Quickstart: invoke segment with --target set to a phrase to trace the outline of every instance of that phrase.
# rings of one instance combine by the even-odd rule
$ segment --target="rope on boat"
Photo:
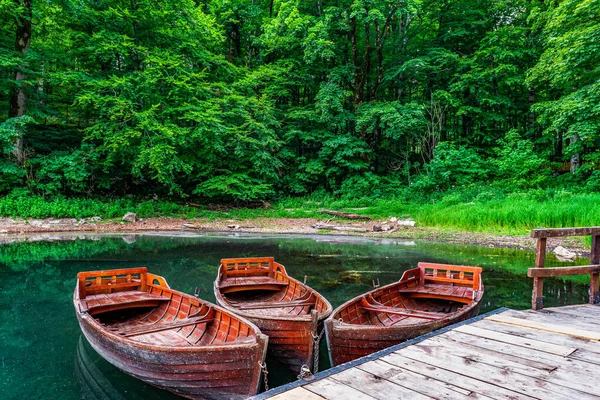
[[[268,373],[267,366],[266,362],[263,363],[259,361],[258,364],[260,368],[262,370],[264,385],[265,392],[269,390],[268,379]]]

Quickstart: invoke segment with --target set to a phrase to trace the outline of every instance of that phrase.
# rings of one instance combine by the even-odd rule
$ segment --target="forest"
[[[176,202],[219,203],[269,201],[286,198],[399,198],[412,201],[457,196],[462,201],[490,200],[523,191],[545,199],[557,193],[587,193],[600,191],[600,0],[0,0],[0,194],[17,197],[108,199],[165,199]]]

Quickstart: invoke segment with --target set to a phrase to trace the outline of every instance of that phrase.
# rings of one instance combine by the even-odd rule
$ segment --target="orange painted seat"
[[[476,295],[476,291],[468,287],[447,285],[433,284],[428,284],[414,288],[398,290],[400,293],[412,295],[411,297],[436,298],[451,300],[463,303],[469,303]]]
[[[272,290],[277,291],[284,287],[288,286],[289,282],[284,282],[268,276],[249,276],[245,277],[233,277],[224,279],[219,282],[219,287],[223,293],[251,290]]]
[[[134,291],[122,291],[112,293],[89,295],[81,302],[86,305],[88,313],[92,315],[125,308],[150,307],[156,307],[160,302],[169,301],[170,298],[146,292]]]

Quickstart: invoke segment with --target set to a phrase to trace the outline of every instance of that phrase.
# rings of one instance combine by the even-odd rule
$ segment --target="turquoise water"
[[[167,399],[176,397],[146,385],[122,373],[99,357],[81,336],[71,300],[77,271],[145,266],[153,273],[164,276],[172,288],[189,293],[199,287],[200,297],[214,302],[212,287],[219,260],[226,257],[273,256],[286,267],[289,274],[301,280],[307,275],[307,283],[327,297],[334,307],[351,298],[370,289],[374,279],[383,285],[398,279],[403,271],[422,261],[483,266],[484,270],[485,295],[480,312],[502,307],[521,309],[530,308],[531,280],[526,277],[526,269],[534,264],[534,252],[422,242],[327,236],[302,237],[298,236],[196,235],[150,235],[55,236],[45,235],[22,242],[0,245],[0,399]],[[584,280],[547,280],[545,284],[545,306],[586,303],[588,288]],[[270,385],[274,386],[295,379],[269,359]],[[326,367],[326,354],[321,354],[322,369]],[[550,257],[547,266],[559,263]]]

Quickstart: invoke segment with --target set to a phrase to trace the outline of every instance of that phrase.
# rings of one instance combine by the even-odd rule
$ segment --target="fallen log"
[[[353,213],[337,211],[329,210],[320,210],[320,213],[336,216],[348,219],[361,220],[371,220],[371,217],[361,215]]]
[[[317,223],[317,224],[312,225],[313,228],[318,229],[332,230],[339,231],[364,232],[366,232],[370,231],[366,228],[352,227],[340,226],[336,226],[328,224]]]

